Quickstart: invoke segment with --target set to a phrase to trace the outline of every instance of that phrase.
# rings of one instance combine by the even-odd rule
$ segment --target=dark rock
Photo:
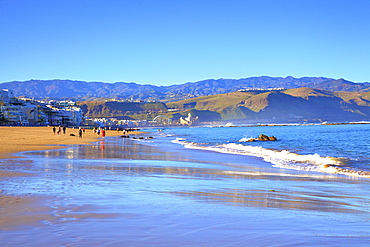
[[[275,141],[278,139],[274,136],[270,136],[270,137],[266,135],[262,134],[257,138],[257,140],[262,141]]]
[[[268,141],[269,139],[269,137],[263,134],[262,134],[258,136],[257,140],[262,141]]]
[[[274,136],[270,136],[269,139],[271,141],[277,141],[277,138]]]

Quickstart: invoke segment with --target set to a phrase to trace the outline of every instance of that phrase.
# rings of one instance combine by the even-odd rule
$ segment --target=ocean
[[[370,125],[366,124],[343,125],[242,126],[238,127],[210,126],[145,129],[142,138],[111,137],[102,139],[92,145],[78,145],[58,150],[23,152],[24,158],[1,161],[2,169],[16,170],[31,175],[11,178],[1,182],[2,193],[19,199],[20,203],[13,213],[0,213],[0,221],[9,220],[13,225],[1,229],[0,240],[8,246],[48,246],[52,245],[81,246],[318,246],[370,246],[370,177],[368,136]],[[261,134],[277,137],[277,141],[265,141],[246,142],[251,138],[256,138]]]
[[[187,148],[196,148],[218,152],[259,157],[273,166],[279,168],[313,171],[327,173],[344,174],[350,176],[357,176],[370,178],[370,145],[369,141],[370,129],[370,125],[366,124],[332,125],[318,125],[296,125],[240,127],[230,127],[186,128],[178,129],[168,132],[178,136],[174,142],[184,145]],[[261,134],[277,137],[278,141],[264,141],[248,142],[248,139],[256,138]]]

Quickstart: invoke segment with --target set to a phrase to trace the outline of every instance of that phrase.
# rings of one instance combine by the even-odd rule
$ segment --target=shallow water
[[[190,129],[170,129],[159,135],[149,130],[154,140],[134,140],[119,138],[108,138],[91,146],[78,146],[68,149],[26,153],[25,160],[32,161],[27,165],[9,166],[2,160],[1,169],[15,169],[20,172],[30,173],[30,177],[16,177],[1,181],[2,194],[32,199],[21,205],[11,214],[0,214],[1,219],[10,221],[16,217],[20,223],[7,227],[1,224],[0,240],[8,246],[22,245],[27,246],[39,245],[44,246],[56,245],[83,246],[97,245],[108,246],[122,245],[127,246],[238,246],[242,245],[265,246],[310,246],[314,245],[337,246],[366,246],[370,244],[369,178],[302,170],[285,169],[276,167],[260,158],[243,155],[217,152],[201,149],[190,149],[171,142],[177,138],[190,137],[180,132],[195,131]]]

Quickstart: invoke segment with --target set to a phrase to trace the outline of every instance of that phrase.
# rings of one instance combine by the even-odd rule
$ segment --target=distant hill
[[[200,97],[168,103],[167,107],[184,111],[193,109],[218,113],[224,121],[255,121],[286,122],[319,121],[370,121],[370,92],[333,92],[305,87],[295,89],[268,91],[258,91],[236,92],[231,93]]]
[[[330,80],[319,82],[311,82],[304,85],[304,86],[313,88],[326,90],[331,91],[360,91],[369,90],[370,88],[370,83],[366,82],[367,83],[357,83],[351,82],[343,79],[340,79],[336,80]]]
[[[370,121],[370,92],[349,92],[343,91],[333,92],[325,90],[304,87],[291,89],[281,90],[261,90],[239,91],[228,93],[197,97],[168,103],[156,102],[151,103],[137,102],[97,101],[79,101],[78,104],[83,110],[87,117],[124,117],[124,119],[141,119],[150,120],[159,115],[165,115],[175,121],[191,112],[193,115],[198,116],[201,122],[227,121],[246,122],[319,122],[328,121],[335,122],[342,121],[346,122],[351,121]]]
[[[115,83],[91,82],[64,80],[31,80],[22,82],[18,81],[3,83],[0,84],[0,89],[9,89],[13,91],[15,96],[24,96],[32,98],[41,99],[49,98],[54,99],[66,99],[85,100],[99,98],[118,98],[129,99],[134,96],[137,99],[150,99],[153,94],[153,98],[163,98],[165,90],[161,87],[150,85],[141,85],[134,83],[129,83],[119,82]]]
[[[166,86],[144,85],[133,83],[118,82],[114,83],[90,82],[67,80],[35,80],[6,82],[0,84],[0,89],[9,89],[13,91],[16,96],[24,96],[37,99],[43,99],[47,98],[56,99],[91,100],[98,98],[112,98],[142,100],[153,100],[169,102],[178,100],[210,95],[234,92],[241,89],[252,88],[282,88],[289,89],[307,86],[312,88],[323,89],[331,91],[360,91],[369,90],[370,83],[353,83],[342,79],[336,80],[323,77],[309,77],[295,78],[290,76],[286,77],[275,77],[261,76],[239,79],[211,79],[177,85]]]
[[[157,113],[167,111],[167,106],[163,103],[151,103],[129,102],[116,102],[94,101],[85,101],[83,102],[78,102],[78,106],[79,105],[86,116],[101,117],[112,117],[128,115],[133,114],[140,114]]]

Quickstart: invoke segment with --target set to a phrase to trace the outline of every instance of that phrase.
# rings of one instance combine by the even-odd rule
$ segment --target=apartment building
[[[5,119],[6,124],[13,125],[50,125],[48,124],[57,125],[75,125],[77,126],[83,124],[83,113],[81,109],[76,106],[75,102],[69,101],[49,101],[47,102],[34,100],[27,98],[15,98],[13,93],[9,90],[5,89],[0,89],[0,113]]]

